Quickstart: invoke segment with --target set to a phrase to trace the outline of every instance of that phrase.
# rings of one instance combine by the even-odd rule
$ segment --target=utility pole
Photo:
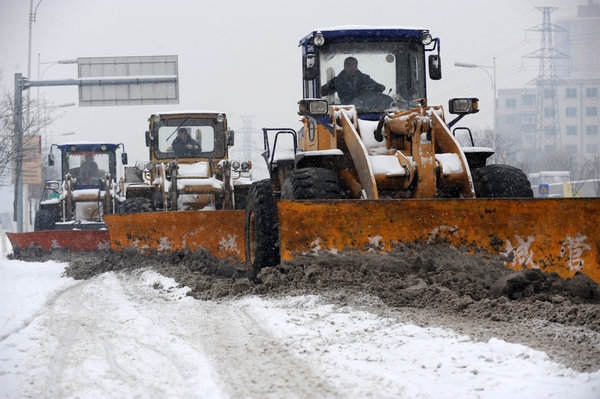
[[[563,83],[557,76],[554,65],[554,60],[561,58],[569,58],[566,54],[560,52],[555,49],[553,43],[553,32],[564,32],[564,29],[551,23],[551,13],[558,8],[553,7],[537,7],[535,8],[543,13],[543,23],[532,28],[528,29],[528,31],[542,32],[541,45],[540,49],[526,55],[525,58],[532,58],[539,59],[539,70],[538,77],[530,83],[535,83],[537,90],[537,99],[536,128],[535,145],[536,149],[543,150],[549,145],[556,151],[561,144],[561,139],[560,120],[557,88]]]
[[[21,73],[16,73],[15,76],[14,114],[14,123],[15,129],[14,140],[15,168],[13,177],[14,179],[14,203],[13,203],[16,226],[16,231],[19,233],[23,232],[23,177],[22,173],[23,159],[23,115],[22,111],[23,107],[23,98],[22,94],[24,87],[24,80]]]

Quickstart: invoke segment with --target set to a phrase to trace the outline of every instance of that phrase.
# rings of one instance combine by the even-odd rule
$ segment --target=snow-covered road
[[[483,343],[444,329],[419,327],[411,323],[407,314],[380,306],[377,312],[370,311],[378,299],[368,297],[330,303],[325,298],[313,295],[276,298],[250,296],[235,300],[199,301],[185,295],[187,288],[177,288],[174,281],[149,270],[130,273],[105,273],[89,280],[78,281],[60,276],[65,265],[54,262],[37,263],[0,259],[0,397],[7,398],[188,398],[287,397],[502,398],[600,398],[600,373],[579,373],[549,360],[544,353],[496,339]]]

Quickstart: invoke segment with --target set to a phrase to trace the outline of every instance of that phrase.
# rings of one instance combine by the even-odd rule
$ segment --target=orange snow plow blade
[[[85,251],[105,249],[110,248],[110,240],[108,230],[49,230],[47,231],[41,231],[25,233],[6,233],[14,250],[37,248],[45,250],[58,249],[66,249],[72,251]]]
[[[290,259],[296,255],[320,250],[334,252],[346,249],[364,251],[374,248],[381,251],[390,250],[395,243],[442,243],[466,249],[471,252],[478,250],[507,256],[506,264],[514,269],[529,268],[538,268],[546,272],[555,272],[565,279],[580,271],[600,284],[600,198],[582,198],[562,199],[491,199],[389,200],[279,201],[278,208],[282,259]]]
[[[110,233],[111,248],[115,250],[121,250],[125,248],[133,248],[142,253],[149,253],[153,251],[165,251],[169,252],[185,249],[194,250],[203,248],[216,257],[235,260],[242,262],[245,260],[244,247],[244,233],[245,211],[239,210],[221,210],[217,211],[179,211],[142,213],[123,215],[106,215],[104,219]]]

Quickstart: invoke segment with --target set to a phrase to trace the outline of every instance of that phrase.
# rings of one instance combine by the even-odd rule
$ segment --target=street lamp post
[[[494,131],[496,131],[497,121],[496,122],[497,104],[497,97],[496,74],[496,60],[494,56],[492,66],[481,65],[477,64],[460,62],[456,62],[455,66],[459,67],[468,68],[475,68],[479,69],[483,71],[487,74],[491,81],[492,85],[494,105],[493,118],[493,123]],[[491,75],[489,69],[493,70]]]
[[[30,0],[29,24],[28,47],[28,63],[27,78],[31,79],[31,61],[32,39],[32,31],[33,23],[36,23],[37,10],[42,1],[43,0],[39,0],[34,10],[33,5],[34,0]],[[29,106],[30,96],[28,91],[27,96],[27,113],[26,122],[29,123]]]

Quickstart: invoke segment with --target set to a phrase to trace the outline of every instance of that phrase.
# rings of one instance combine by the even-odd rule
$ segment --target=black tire
[[[153,212],[156,210],[153,204],[152,200],[144,197],[135,197],[131,198],[128,198],[119,206],[118,211],[119,214],[133,214],[138,213]]]
[[[41,209],[36,212],[34,222],[34,231],[53,230],[55,229],[55,224],[59,219],[59,215],[54,211],[46,209]]]
[[[253,182],[250,188],[247,202],[245,228],[245,249],[246,261],[248,266],[249,278],[255,280],[262,267],[271,267],[279,264],[280,259],[279,246],[279,229],[276,206],[273,196],[273,192],[270,180],[267,179]]]
[[[489,165],[478,168],[472,171],[472,175],[476,196],[478,198],[526,198],[533,197],[533,192],[529,181],[525,173],[521,169],[506,165],[499,164],[495,165]]]
[[[304,168],[300,169],[291,170],[286,177],[282,188],[281,199],[288,200],[334,199],[342,199],[346,197],[336,173],[332,170],[323,168]]]

